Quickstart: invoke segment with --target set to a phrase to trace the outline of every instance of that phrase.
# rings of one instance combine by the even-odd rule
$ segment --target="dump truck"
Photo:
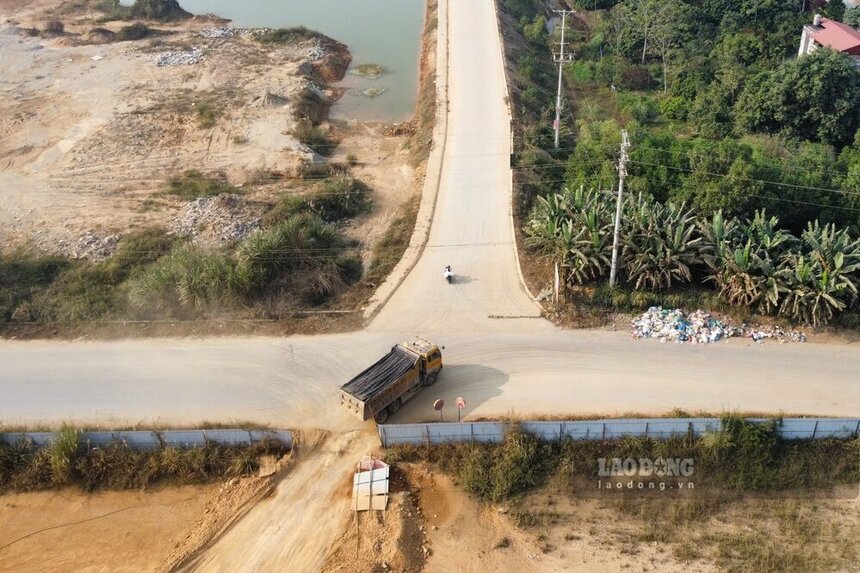
[[[373,418],[377,424],[383,424],[391,414],[396,413],[404,403],[424,387],[434,384],[443,366],[440,347],[422,338],[416,337],[408,341],[395,345],[389,353],[341,387],[341,403],[351,413],[362,420]]]

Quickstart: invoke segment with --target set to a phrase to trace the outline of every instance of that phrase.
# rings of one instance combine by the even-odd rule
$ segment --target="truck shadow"
[[[436,384],[425,388],[405,404],[397,414],[390,417],[388,422],[393,424],[432,421],[440,421],[440,414],[432,408],[436,399],[443,399],[445,404],[442,414],[445,422],[457,421],[456,397],[462,397],[466,405],[460,414],[464,418],[479,406],[488,400],[501,395],[501,387],[509,380],[509,375],[497,369],[477,364],[445,364]]]

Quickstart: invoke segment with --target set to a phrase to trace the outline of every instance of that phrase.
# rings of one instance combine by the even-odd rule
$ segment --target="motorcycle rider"
[[[452,282],[453,274],[452,270],[450,265],[446,265],[444,268],[443,272],[443,276],[449,283]]]

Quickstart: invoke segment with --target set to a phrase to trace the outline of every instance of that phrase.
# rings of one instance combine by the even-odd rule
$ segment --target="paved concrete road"
[[[631,341],[626,334],[595,331],[561,331],[539,318],[499,319],[490,316],[536,316],[537,312],[518,283],[509,215],[508,128],[500,53],[491,0],[472,0],[450,4],[450,124],[441,187],[428,247],[416,268],[365,332],[315,337],[135,341],[103,343],[3,342],[0,346],[0,420],[6,423],[76,420],[107,423],[149,422],[194,423],[203,420],[257,420],[288,427],[354,428],[361,424],[339,412],[336,388],[405,336],[419,333],[445,345],[446,366],[439,383],[407,404],[393,422],[433,419],[432,399],[466,397],[466,415],[608,413],[661,412],[674,408],[719,410],[726,409],[797,412],[824,415],[857,415],[860,410],[860,345],[787,344],[749,345],[744,341],[695,347]],[[444,264],[452,264],[459,280],[448,286],[440,276]]]

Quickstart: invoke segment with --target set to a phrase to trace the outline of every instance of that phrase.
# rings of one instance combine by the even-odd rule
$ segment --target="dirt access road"
[[[311,337],[97,342],[0,342],[0,418],[7,423],[34,423],[67,420],[108,423],[139,422],[194,423],[204,419],[252,419],[282,426],[345,429],[359,424],[337,410],[337,387],[402,338],[417,333],[445,345],[446,369],[437,386],[410,402],[392,421],[403,422],[433,418],[432,399],[465,396],[469,415],[663,412],[674,407],[688,409],[782,411],[826,415],[856,415],[860,401],[860,344],[749,344],[743,341],[695,347],[632,341],[627,334],[591,330],[563,331],[538,318],[490,318],[494,316],[536,317],[539,313],[518,282],[510,215],[508,155],[509,129],[499,43],[491,0],[452,3],[449,33],[449,119],[441,183],[428,246],[409,276],[365,332]],[[450,263],[459,277],[451,286],[442,281],[441,268]]]

